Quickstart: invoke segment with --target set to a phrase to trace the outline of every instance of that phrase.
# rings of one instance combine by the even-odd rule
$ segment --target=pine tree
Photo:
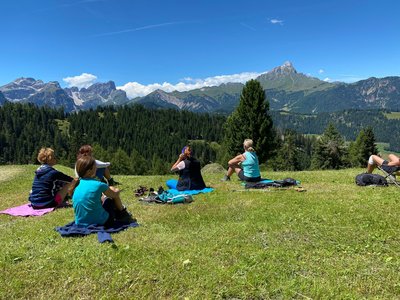
[[[112,162],[111,169],[112,167],[112,173],[115,174],[127,175],[131,174],[130,164],[131,165],[130,159],[126,152],[120,148],[118,148],[113,157]]]
[[[130,168],[133,175],[141,175],[145,174],[147,170],[148,164],[145,158],[139,154],[139,152],[135,149],[133,149],[131,154],[130,157],[130,161],[131,163]]]
[[[280,144],[279,150],[275,158],[271,162],[271,166],[272,164],[274,170],[287,170],[291,171],[300,170],[299,153],[300,152],[296,144],[296,133],[291,130],[287,130],[282,137]]]
[[[352,166],[357,167],[364,167],[370,155],[378,153],[375,142],[375,137],[373,132],[372,127],[368,127],[364,130],[361,130],[354,143],[351,144],[349,148],[349,153],[350,159]]]
[[[339,169],[343,167],[347,166],[347,150],[344,146],[344,141],[342,137],[332,123],[330,123],[325,130],[322,136],[317,140],[312,158],[312,162],[311,169]]]
[[[272,151],[274,138],[273,123],[269,111],[269,102],[266,100],[264,91],[260,83],[255,80],[250,80],[245,85],[242,91],[239,104],[236,110],[229,116],[225,126],[225,136],[224,145],[227,147],[228,155],[233,156],[239,153],[243,152],[243,142],[247,137],[253,140],[255,148],[261,162],[265,161]]]

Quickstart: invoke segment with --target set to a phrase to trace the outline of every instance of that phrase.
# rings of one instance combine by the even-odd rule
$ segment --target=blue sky
[[[127,91],[130,97],[141,95],[158,88],[182,90],[229,81],[244,81],[290,60],[298,71],[321,79],[351,82],[370,77],[400,76],[400,0],[366,0],[310,1],[292,0],[272,1],[268,0],[224,1],[162,1],[94,0],[14,1],[2,0],[0,6],[0,86],[20,77],[31,77],[45,81],[58,81],[63,87],[72,85],[83,87],[95,82],[115,81],[116,85]]]

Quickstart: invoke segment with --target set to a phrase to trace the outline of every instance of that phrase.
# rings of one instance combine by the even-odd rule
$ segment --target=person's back
[[[206,186],[201,174],[201,166],[199,161],[193,157],[189,157],[184,160],[185,168],[179,171],[179,178],[177,186],[177,190],[181,191],[186,190],[203,190]]]
[[[81,178],[79,185],[75,188],[73,196],[73,206],[75,214],[75,224],[80,225],[87,226],[91,224],[103,224],[108,220],[109,215],[103,207],[100,200],[103,192],[104,192],[108,189],[108,185],[93,178]]]
[[[244,155],[245,159],[241,164],[243,168],[244,175],[249,178],[261,177],[260,176],[260,174],[258,157],[255,152],[245,151]]]
[[[58,171],[53,168],[56,163],[56,159],[54,155],[54,150],[50,148],[42,148],[39,152],[37,160],[42,164],[37,170],[36,169],[31,191],[29,195],[29,200],[33,208],[56,207],[62,203],[67,193],[68,185],[72,180],[73,178]]]

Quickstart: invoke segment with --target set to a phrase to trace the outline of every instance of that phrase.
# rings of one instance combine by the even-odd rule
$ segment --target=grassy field
[[[386,113],[385,115],[387,119],[400,119],[400,112],[389,112],[391,113]]]
[[[359,187],[354,184],[354,176],[364,170],[358,169],[349,170],[282,173],[263,173],[264,177],[280,179],[290,176],[301,181],[306,192],[298,192],[293,189],[262,191],[239,191],[242,187],[236,179],[228,183],[219,182],[220,174],[205,176],[205,181],[216,189],[214,193],[195,196],[195,203],[180,205],[145,205],[138,202],[132,192],[140,185],[157,188],[170,176],[115,176],[123,185],[122,199],[141,225],[113,235],[114,243],[99,244],[96,235],[79,238],[61,238],[54,228],[73,221],[73,210],[69,208],[60,209],[41,217],[22,218],[0,215],[0,254],[0,299],[294,299],[354,299],[367,298],[394,299],[400,297],[400,218],[399,189],[394,186],[386,188]],[[25,203],[36,166],[0,166],[0,209]],[[59,166],[60,170],[72,174],[72,170]]]

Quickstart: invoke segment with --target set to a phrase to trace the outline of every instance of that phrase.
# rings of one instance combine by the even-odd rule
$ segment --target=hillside
[[[19,78],[14,81],[0,87],[0,106],[7,100],[11,102],[32,103],[41,106],[45,105],[55,108],[63,107],[67,112],[91,109],[101,106],[116,106],[136,104],[140,104],[153,109],[166,109],[187,110],[200,113],[204,112],[228,114],[235,109],[239,101],[243,84],[230,82],[215,86],[209,86],[188,91],[178,91],[168,92],[161,90],[155,90],[144,96],[128,100],[125,90],[117,89],[113,81],[102,83],[95,83],[88,87],[79,89],[77,87],[61,88],[59,82],[53,81],[47,83],[31,78]],[[384,109],[396,111],[400,111],[400,77],[396,76],[381,78],[373,77],[349,84],[341,82],[330,83],[297,71],[291,62],[286,62],[282,65],[274,68],[256,78],[264,88],[267,99],[270,103],[271,110],[281,110],[299,113],[309,113],[332,112],[351,109]]]
[[[113,235],[114,244],[99,244],[95,235],[82,238],[61,238],[54,228],[73,220],[73,209],[61,209],[41,217],[31,218],[18,218],[0,215],[2,254],[0,258],[2,287],[0,291],[0,299],[39,299],[69,299],[78,297],[84,299],[174,299],[178,298],[201,299],[263,299],[274,298],[287,299],[298,298],[317,299],[370,298],[393,299],[398,297],[400,239],[398,235],[400,213],[397,188],[362,188],[354,185],[354,176],[364,170],[358,168],[338,171],[275,173],[263,173],[262,176],[279,179],[289,176],[300,180],[307,191],[300,193],[292,189],[284,190],[234,192],[241,189],[239,182],[221,183],[219,175],[206,175],[205,180],[217,190],[211,194],[195,196],[195,203],[184,205],[141,205],[132,194],[138,186],[157,187],[171,176],[115,176],[123,185],[122,200],[135,215],[141,226]],[[0,209],[25,203],[36,165],[0,166]],[[72,169],[59,168],[72,174]]]

